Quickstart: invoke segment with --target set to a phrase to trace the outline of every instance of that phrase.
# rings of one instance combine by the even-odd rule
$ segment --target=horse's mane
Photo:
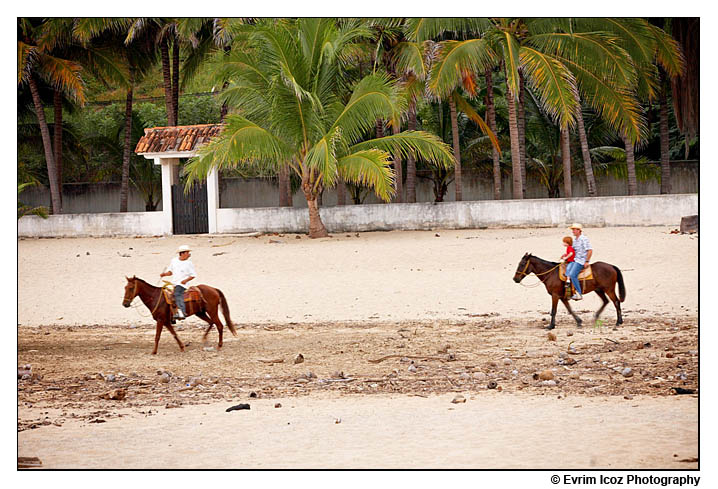
[[[139,281],[148,286],[154,288],[160,288],[154,285],[150,284],[144,280],[138,277],[134,276],[133,277],[134,279]]]
[[[555,266],[559,264],[558,262],[554,262],[547,260],[541,258],[535,255],[533,255],[530,253],[529,252],[529,257],[533,257],[534,258],[540,262],[545,265],[551,266]]]

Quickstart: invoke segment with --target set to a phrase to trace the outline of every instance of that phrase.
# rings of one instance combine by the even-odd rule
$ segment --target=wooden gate
[[[207,187],[206,183],[201,184],[194,184],[191,188],[188,194],[185,195],[183,184],[178,184],[172,185],[173,227],[173,234],[200,234],[209,232],[208,218]]]

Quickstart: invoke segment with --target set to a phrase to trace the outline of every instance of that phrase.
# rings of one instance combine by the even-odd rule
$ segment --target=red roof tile
[[[223,126],[222,124],[206,124],[199,125],[168,127],[158,127],[145,129],[145,135],[139,140],[135,149],[136,153],[189,152],[209,142],[211,138],[219,134]]]

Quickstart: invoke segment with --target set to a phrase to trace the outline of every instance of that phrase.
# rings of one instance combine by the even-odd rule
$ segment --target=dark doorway
[[[178,184],[172,185],[173,225],[173,234],[200,234],[209,232],[208,219],[207,187],[206,183],[193,185],[187,194],[184,193],[184,184]]]

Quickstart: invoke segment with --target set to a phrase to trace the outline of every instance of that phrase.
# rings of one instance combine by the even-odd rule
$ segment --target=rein
[[[159,295],[156,303],[154,307],[150,312],[150,317],[151,315],[152,317],[158,308],[162,300],[164,295],[163,291],[165,287],[166,286],[164,286],[160,288]],[[134,282],[133,297],[133,299],[138,296],[138,282],[137,278]]]
[[[533,288],[543,284],[548,277],[545,279],[541,279],[541,276],[545,275],[551,272],[559,267],[560,263],[545,272],[537,273],[532,271],[539,279],[539,283],[527,285],[520,282],[520,284],[526,288]],[[530,275],[526,271],[530,264],[530,260],[528,260],[522,272],[518,272],[524,276]]]

